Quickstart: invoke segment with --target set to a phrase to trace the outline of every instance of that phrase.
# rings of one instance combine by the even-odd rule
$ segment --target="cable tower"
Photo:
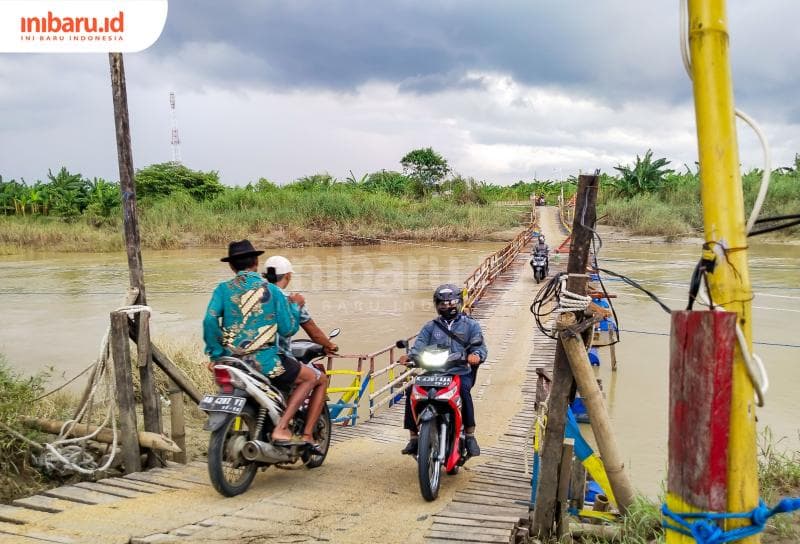
[[[170,91],[171,130],[172,164],[181,164],[180,149],[179,147],[180,141],[178,130],[176,113],[175,102],[175,93]]]

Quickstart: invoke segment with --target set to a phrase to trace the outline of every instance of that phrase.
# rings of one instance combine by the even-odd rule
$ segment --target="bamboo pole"
[[[560,339],[568,358],[571,369],[579,390],[586,406],[599,451],[620,512],[624,514],[634,499],[634,490],[624,469],[624,462],[616,442],[603,397],[587,355],[584,343],[581,338],[565,329],[576,322],[574,315],[565,312],[559,319],[557,325],[561,330]]]
[[[709,276],[710,295],[714,301],[724,302],[723,308],[736,313],[747,343],[747,350],[751,349],[751,290],[747,260],[744,206],[737,143],[725,0],[689,0],[689,36],[697,127],[705,241],[715,248],[736,249],[717,259],[717,267]],[[758,485],[754,391],[741,354],[737,348],[734,360],[728,459],[728,481],[727,506],[729,512],[744,512],[758,506]],[[675,511],[687,511],[690,506],[680,497],[668,493],[667,503]],[[669,530],[667,536],[669,544],[691,541]],[[748,520],[731,520],[727,525],[729,529],[747,524]],[[758,536],[743,539],[741,543],[755,543],[761,541]]]
[[[177,443],[162,435],[145,431],[137,431],[136,436],[140,447],[163,451],[180,452],[181,450]],[[97,442],[113,444],[113,431],[109,428],[101,428],[95,425],[83,424],[76,424],[67,435],[71,437],[82,437],[101,429],[99,433],[90,440]],[[64,421],[42,418],[25,417],[21,419],[23,425],[51,434],[59,434],[64,426]],[[124,453],[126,445],[124,441],[121,445]]]

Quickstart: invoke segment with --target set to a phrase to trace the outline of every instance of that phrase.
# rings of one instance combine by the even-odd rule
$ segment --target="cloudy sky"
[[[697,160],[691,88],[679,58],[677,1],[569,0],[486,1],[472,0],[280,0],[172,0],[164,34],[150,50],[125,56],[135,166],[171,160],[168,92],[176,91],[182,162],[195,169],[218,170],[225,184],[242,184],[264,177],[281,183],[323,170],[341,178],[383,169],[399,169],[399,160],[410,148],[431,146],[443,154],[458,173],[505,184],[521,179],[551,178],[628,162],[649,148],[678,167]],[[107,55],[4,55],[0,55],[0,176],[32,181],[63,165],[90,177],[118,178]],[[729,1],[732,57],[737,105],[760,121],[771,143],[775,166],[788,165],[800,148],[800,44],[796,30],[800,12],[798,0]],[[740,124],[741,159],[746,169],[761,163],[756,139]]]

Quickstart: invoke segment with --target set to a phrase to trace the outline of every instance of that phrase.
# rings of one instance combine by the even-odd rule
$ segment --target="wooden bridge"
[[[398,453],[407,437],[402,428],[402,403],[388,403],[364,424],[334,427],[333,444],[325,465],[317,469],[280,470],[274,467],[259,475],[247,493],[230,499],[220,497],[209,484],[205,463],[176,464],[117,477],[56,488],[0,508],[0,543],[69,543],[244,542],[471,542],[512,543],[525,541],[528,533],[528,503],[530,496],[531,429],[537,370],[552,365],[555,342],[539,333],[528,307],[536,289],[527,261],[526,240],[520,239],[513,251],[495,253],[494,277],[474,273],[470,290],[474,316],[481,322],[489,349],[489,359],[481,366],[474,392],[482,456],[471,460],[458,475],[444,477],[438,501],[426,503],[419,494],[414,461]],[[540,210],[542,230],[554,236],[561,230],[554,208]]]

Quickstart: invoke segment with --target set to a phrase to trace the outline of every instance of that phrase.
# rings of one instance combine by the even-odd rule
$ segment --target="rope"
[[[100,352],[96,361],[75,378],[89,370],[93,370],[88,394],[74,418],[64,423],[56,439],[50,443],[39,443],[21,435],[17,436],[42,454],[32,454],[34,464],[47,472],[64,476],[74,473],[89,475],[108,470],[111,466],[116,454],[118,439],[113,381],[110,369],[111,354],[109,341],[110,324],[100,342]],[[96,437],[105,427],[111,421],[112,441],[107,459],[100,467],[92,455],[86,451],[86,442]],[[96,398],[101,388],[103,393],[97,404],[106,404],[107,408],[103,421],[94,431],[85,435],[69,438],[76,425],[83,420],[90,421]],[[151,313],[151,307],[144,305],[126,305],[116,309],[130,316],[143,312]],[[60,389],[60,388],[43,395],[40,399]]]
[[[664,528],[695,539],[698,544],[723,544],[756,535],[763,531],[769,518],[781,513],[789,513],[800,510],[800,498],[784,498],[773,508],[767,507],[763,501],[759,501],[759,505],[750,512],[736,513],[716,513],[712,512],[682,513],[673,512],[666,504],[661,505],[664,518],[661,523]],[[742,519],[750,521],[752,525],[725,531],[715,522],[728,519]]]
[[[571,292],[566,289],[567,277],[563,276],[560,281],[559,292],[557,296],[557,300],[558,306],[552,311],[556,314],[586,310],[591,302],[591,297],[578,294]]]

